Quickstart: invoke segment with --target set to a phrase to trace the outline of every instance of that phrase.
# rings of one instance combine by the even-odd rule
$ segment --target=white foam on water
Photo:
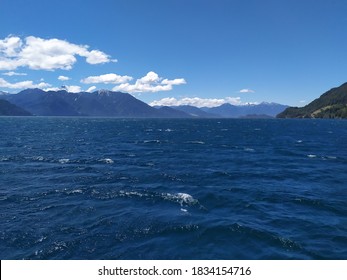
[[[190,194],[184,193],[151,193],[135,191],[128,191],[123,190],[119,191],[117,196],[121,197],[132,198],[138,197],[139,198],[151,199],[156,200],[158,199],[167,201],[179,204],[182,207],[180,208],[182,212],[188,212],[187,207],[195,205],[200,205],[200,207],[202,207],[197,199],[193,198]]]
[[[177,193],[177,196],[183,200],[183,202],[188,203],[197,201],[192,197],[192,196],[186,193]]]
[[[317,156],[318,155],[310,154],[306,156],[309,158],[316,158]]]
[[[298,140],[295,142],[300,143],[304,142],[302,141],[304,140]]]
[[[134,154],[129,154],[126,156],[131,157],[136,157],[136,155]]]
[[[144,140],[143,143],[147,144],[148,143],[160,143],[160,140]]]
[[[83,190],[79,189],[75,189],[77,190],[68,190],[70,191],[66,190],[66,193],[70,195],[71,194],[82,194],[83,192]]]
[[[109,158],[106,158],[99,160],[107,164],[112,164],[115,162],[111,159]]]
[[[125,191],[121,190],[119,193],[120,196],[129,197],[135,197],[133,196],[140,197],[147,197],[148,195],[149,194],[142,193],[135,191]]]
[[[40,237],[37,241],[37,243],[39,243],[45,240],[46,239],[48,238],[45,236]]]
[[[163,193],[162,196],[164,199],[169,200],[174,202],[178,202],[183,208],[183,205],[188,205],[190,206],[198,203],[198,200],[194,199],[190,194],[184,193],[179,193],[173,194],[167,193]]]
[[[206,143],[202,141],[188,141],[184,143],[191,144],[201,144],[202,145]]]
[[[70,160],[71,159],[59,159],[59,163],[64,164],[68,163]]]
[[[338,158],[335,156],[322,156],[321,158],[324,160],[334,160]]]
[[[43,161],[44,159],[44,157],[42,156],[37,156],[33,157],[33,159],[39,161]]]
[[[79,189],[75,190],[74,190],[70,193],[83,193],[83,191]]]
[[[250,152],[254,152],[255,150],[252,148],[244,148],[244,151]]]

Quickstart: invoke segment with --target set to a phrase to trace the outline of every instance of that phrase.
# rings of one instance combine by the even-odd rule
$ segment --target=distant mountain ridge
[[[226,103],[216,107],[206,107],[198,108],[190,105],[172,106],[170,107],[176,110],[180,110],[188,114],[192,117],[201,118],[275,118],[277,114],[278,114],[287,108],[289,106],[275,103],[270,103],[262,102],[264,103],[257,104],[237,105],[233,105]],[[159,105],[155,108],[161,108]]]
[[[58,91],[44,91],[40,89],[27,89],[15,94],[10,94],[4,93],[0,95],[0,99],[8,101],[33,115],[40,116],[89,116],[133,118],[241,118],[245,117],[258,118],[263,118],[274,117],[289,106],[273,103],[263,103],[255,105],[246,105],[238,106],[227,104],[212,108],[199,108],[192,106],[169,106],[152,107],[127,93],[109,91],[105,90],[96,91],[91,93],[87,92],[72,93],[64,90]]]
[[[290,107],[288,108],[277,116],[279,118],[347,118],[347,82],[338,87],[333,88],[323,94],[318,98],[313,101],[307,105],[301,108],[297,107]]]
[[[254,119],[258,115],[263,117],[266,116],[270,117],[274,117],[281,112],[285,110],[289,106],[281,104],[263,102],[259,104],[237,105],[239,106],[229,104],[227,103],[217,107],[211,108],[200,108],[206,112],[217,115],[227,118],[240,118],[252,115]]]
[[[221,116],[217,115],[206,112],[200,108],[195,107],[190,105],[182,105],[178,106],[170,106],[170,108],[183,112],[189,116],[195,118],[217,118]],[[161,108],[160,106],[156,108]]]
[[[25,109],[34,115],[41,116],[93,116],[116,117],[154,118],[165,117],[178,117],[173,114],[169,115],[158,110],[139,100],[127,93],[115,92],[104,90],[98,91],[91,93],[86,92],[74,93],[68,92],[64,90],[58,91],[45,91],[38,89],[28,89],[15,94],[9,94],[1,95],[0,98],[4,99]],[[176,115],[183,115],[179,110]]]
[[[0,99],[0,116],[29,116],[32,114],[27,111],[5,100]]]

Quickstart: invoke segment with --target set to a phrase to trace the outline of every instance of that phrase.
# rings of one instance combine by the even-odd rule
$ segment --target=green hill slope
[[[290,107],[285,110],[281,113],[276,116],[279,118],[347,118],[347,83],[345,83],[337,88],[333,88],[321,95],[321,96],[302,108],[297,107]]]

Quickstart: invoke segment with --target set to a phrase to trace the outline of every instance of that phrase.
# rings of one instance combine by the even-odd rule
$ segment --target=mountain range
[[[11,105],[21,108],[29,114],[40,116],[93,116],[114,117],[137,118],[231,118],[250,117],[255,118],[274,117],[289,106],[273,103],[263,103],[256,105],[251,104],[247,105],[238,106],[227,104],[212,108],[199,108],[192,106],[152,107],[129,94],[104,90],[97,91],[90,93],[86,92],[74,93],[68,92],[64,90],[58,91],[44,91],[40,89],[27,89],[15,94],[0,93],[0,99],[8,101],[7,106]],[[14,116],[17,111],[13,111]]]
[[[25,110],[5,100],[1,99],[0,100],[0,116],[28,116],[32,115],[32,114]]]
[[[29,115],[44,116],[93,116],[135,118],[272,118],[277,116],[279,118],[347,118],[347,82],[340,86],[329,90],[307,105],[303,107],[290,107],[275,103],[266,103],[241,105],[237,106],[226,103],[216,107],[210,108],[207,107],[199,108],[187,105],[179,106],[170,106],[152,107],[129,94],[125,93],[102,90],[91,93],[86,92],[74,93],[68,92],[64,90],[58,91],[44,91],[40,89],[27,89],[15,94],[0,92],[0,115],[31,116]]]
[[[307,105],[303,107],[290,107],[285,110],[276,117],[283,118],[347,118],[347,83],[345,83],[340,86],[333,88],[323,94],[318,98],[313,101]]]

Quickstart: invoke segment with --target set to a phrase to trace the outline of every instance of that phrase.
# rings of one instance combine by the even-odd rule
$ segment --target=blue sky
[[[185,104],[214,106],[226,102],[238,104],[267,101],[297,106],[305,105],[327,90],[347,81],[347,1],[341,0],[176,0],[49,0],[0,0],[0,90],[15,93],[27,87],[39,87],[43,89],[55,89],[65,86],[69,91],[110,89],[128,92],[149,104]]]

